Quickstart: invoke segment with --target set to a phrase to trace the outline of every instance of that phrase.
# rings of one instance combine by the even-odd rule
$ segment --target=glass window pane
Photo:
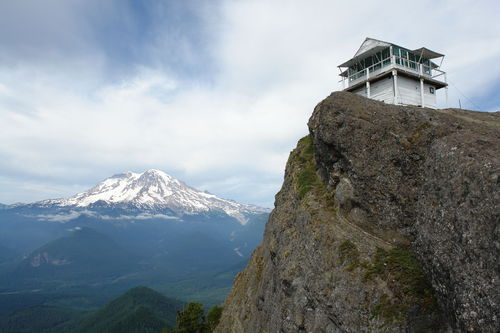
[[[368,67],[372,65],[373,64],[372,59],[372,57],[368,57],[365,61],[365,66]]]

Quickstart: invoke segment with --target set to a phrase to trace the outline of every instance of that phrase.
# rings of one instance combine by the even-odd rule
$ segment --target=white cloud
[[[87,53],[63,57],[59,63],[42,64],[26,60],[21,67],[0,67],[0,159],[0,171],[22,182],[33,177],[49,186],[50,180],[79,188],[96,183],[109,175],[126,170],[142,171],[152,167],[167,171],[191,184],[228,198],[271,206],[274,195],[279,188],[288,154],[299,138],[307,133],[306,123],[315,105],[332,91],[339,89],[337,65],[350,58],[366,36],[378,38],[412,48],[424,46],[446,54],[444,67],[453,83],[472,99],[481,98],[500,76],[500,66],[484,66],[500,60],[500,22],[495,18],[500,9],[494,1],[421,1],[407,6],[398,1],[366,1],[358,5],[337,1],[252,1],[221,1],[218,15],[203,15],[204,31],[211,43],[208,67],[215,68],[211,78],[203,81],[171,74],[172,70],[131,63],[126,75],[111,83],[105,78],[113,61],[91,45]],[[161,30],[157,30],[156,44],[151,49],[151,58],[172,54],[171,43],[162,44]],[[196,55],[191,45],[178,45],[184,54]],[[8,202],[11,188],[2,189],[0,201]],[[450,88],[450,103],[457,105],[458,92]],[[47,191],[34,189],[42,199]],[[206,13],[208,7],[200,7],[201,12]],[[500,108],[499,100],[492,103]]]
[[[126,215],[114,216],[105,215],[97,216],[100,218],[104,220],[140,220],[161,219],[172,220],[180,222],[183,220],[178,217],[162,214],[156,214],[143,213],[134,216],[130,215]]]
[[[83,215],[85,216],[102,219],[103,220],[131,220],[135,221],[155,219],[161,219],[178,221],[178,222],[182,221],[179,217],[162,214],[156,214],[142,213],[134,216],[130,215],[111,216],[107,215],[99,215],[93,211],[89,210],[77,211],[70,210],[72,211],[54,214],[42,214],[36,215],[36,218],[41,221],[52,222],[66,223],[76,219]],[[80,226],[73,229],[69,229],[70,231],[77,230],[81,230]]]
[[[51,222],[66,223],[70,221],[78,218],[82,215],[86,215],[93,216],[92,212],[85,212],[71,211],[67,213],[53,214],[40,214],[36,216],[38,220],[42,221]]]

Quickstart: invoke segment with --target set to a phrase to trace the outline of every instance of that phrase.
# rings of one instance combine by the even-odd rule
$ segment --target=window
[[[435,88],[431,86],[430,88],[429,86],[429,90],[430,94],[434,94],[435,92]]]
[[[365,68],[371,66],[373,64],[372,57],[369,57],[365,59],[365,66],[364,66]]]
[[[391,49],[387,48],[383,50],[382,53],[382,59],[385,59],[390,57],[390,50]]]

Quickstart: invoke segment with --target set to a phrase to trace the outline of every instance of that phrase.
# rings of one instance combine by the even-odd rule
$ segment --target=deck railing
[[[367,79],[392,68],[399,68],[409,72],[411,72],[431,78],[436,78],[445,74],[445,72],[427,65],[418,62],[392,55],[364,69],[352,74],[340,81],[344,87],[347,80],[348,87]]]

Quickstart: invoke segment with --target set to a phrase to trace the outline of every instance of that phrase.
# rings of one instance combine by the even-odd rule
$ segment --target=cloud
[[[57,176],[68,180],[85,177],[94,170],[105,170],[97,180],[124,169],[143,169],[149,166],[170,170],[182,170],[185,175],[204,173],[226,174],[220,181],[228,176],[232,177],[239,172],[260,173],[259,179],[274,173],[280,174],[291,146],[297,135],[289,132],[290,128],[305,132],[306,113],[293,112],[293,100],[277,101],[270,97],[256,100],[237,93],[225,93],[195,88],[176,93],[176,83],[171,79],[146,70],[129,82],[101,88],[90,101],[70,93],[60,96],[60,90],[37,84],[42,94],[32,93],[32,106],[21,113],[5,107],[0,114],[0,122],[12,124],[0,134],[0,139],[10,144],[0,145],[4,168],[43,178]],[[289,123],[283,124],[285,118]]]
[[[36,216],[38,220],[42,221],[53,222],[66,223],[70,221],[79,218],[81,215],[94,216],[96,215],[93,212],[89,211],[69,211],[68,213],[52,214],[40,214]]]
[[[142,213],[134,216],[130,215],[111,216],[107,215],[102,215],[98,217],[102,219],[105,220],[139,220],[160,219],[164,219],[168,220],[183,221],[179,217],[162,214],[156,214]]]
[[[367,1],[355,8],[349,3],[337,1],[253,1],[184,2],[150,2],[134,7],[133,2],[113,1],[103,4],[93,1],[58,2],[59,6],[20,8],[28,2],[12,2],[0,5],[0,20],[5,28],[0,34],[7,42],[2,45],[0,73],[0,172],[10,183],[0,191],[0,202],[12,202],[12,196],[45,199],[47,195],[64,196],[72,189],[80,191],[113,174],[126,170],[141,171],[151,168],[161,169],[195,186],[238,201],[270,206],[282,182],[286,159],[299,138],[307,133],[307,120],[316,104],[339,87],[337,66],[353,55],[365,37],[379,38],[412,48],[424,46],[446,54],[443,67],[451,81],[449,99],[452,106],[464,99],[454,86],[478,104],[500,110],[500,100],[491,91],[498,88],[499,67],[492,65],[483,71],[485,64],[495,64],[500,57],[500,24],[495,16],[500,6],[494,2],[450,1],[421,1],[410,10],[398,1],[375,2]],[[19,21],[1,19],[22,12]],[[23,188],[18,184],[39,184],[43,187]],[[39,31],[39,37],[30,37],[33,30]]]
[[[131,220],[135,221],[155,219],[162,219],[169,220],[182,221],[179,217],[162,214],[157,214],[143,213],[136,215],[122,215],[118,216],[100,215],[93,211],[89,210],[82,210],[78,211],[70,210],[71,211],[55,214],[42,214],[36,215],[36,218],[41,221],[52,222],[66,223],[76,219],[83,215],[84,216],[96,218],[104,220]],[[74,230],[80,230],[80,227],[75,227]]]

